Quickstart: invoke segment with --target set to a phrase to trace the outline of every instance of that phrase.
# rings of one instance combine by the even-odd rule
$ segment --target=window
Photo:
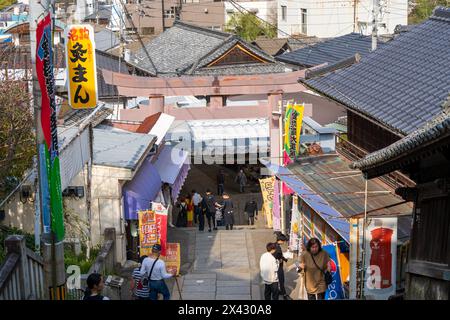
[[[282,4],[281,9],[281,11],[282,21],[286,21],[287,19],[287,6],[283,6]]]
[[[165,10],[164,13],[164,18],[175,18],[175,7],[170,7],[170,9],[169,10]]]
[[[307,34],[307,9],[301,9],[301,22],[302,30],[302,34]]]
[[[155,32],[154,27],[142,27],[142,29],[141,34],[144,35],[153,35]]]

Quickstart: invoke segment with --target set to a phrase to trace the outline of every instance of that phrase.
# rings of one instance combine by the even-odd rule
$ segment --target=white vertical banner
[[[289,246],[290,250],[293,251],[299,250],[299,229],[300,217],[300,213],[298,209],[298,196],[293,194],[292,199],[292,210],[290,227]]]
[[[360,277],[360,263],[361,259],[362,237],[362,219],[350,219],[350,251],[349,255],[350,265],[349,293],[349,299],[357,299],[359,290],[358,286],[359,284],[358,280]]]
[[[395,295],[396,291],[397,241],[397,218],[371,218],[368,222],[368,226],[365,232],[366,247],[365,249],[366,255],[365,259],[366,263],[366,273],[364,287],[364,294],[367,299],[386,300],[392,295]]]

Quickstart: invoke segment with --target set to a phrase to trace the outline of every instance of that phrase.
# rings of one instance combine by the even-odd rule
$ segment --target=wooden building
[[[448,300],[450,288],[450,148],[450,99],[444,104],[442,113],[430,121],[426,125],[393,144],[376,152],[370,154],[361,160],[352,164],[352,168],[361,169],[367,178],[374,178],[396,170],[400,170],[406,173],[418,184],[414,187],[397,188],[396,193],[402,196],[405,200],[414,201],[413,224],[407,268],[406,299],[431,299]]]

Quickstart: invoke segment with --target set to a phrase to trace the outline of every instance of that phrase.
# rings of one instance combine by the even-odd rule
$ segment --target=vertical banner
[[[272,176],[271,177],[263,179],[259,179],[260,183],[263,200],[263,204],[264,212],[266,215],[267,222],[267,226],[268,228],[272,228],[273,223],[272,218],[272,212],[273,200],[274,190],[275,178],[276,177]]]
[[[281,213],[280,200],[279,181],[275,179],[274,184],[273,205],[272,211],[273,221],[273,230],[276,231],[281,231]]]
[[[43,217],[46,217],[48,207],[46,192],[47,189],[49,194],[51,225],[51,229],[54,233],[57,241],[62,241],[64,237],[64,227],[62,198],[57,130],[55,91],[55,86],[52,45],[52,25],[50,14],[47,14],[43,19],[38,22],[36,32],[37,39],[36,56],[36,71],[41,93],[41,127],[44,138],[40,146],[41,163],[40,164],[41,168],[46,167],[42,172],[47,174],[48,184],[44,183],[40,186],[43,191]],[[44,158],[41,157],[45,154]]]
[[[68,82],[68,95],[69,105],[74,109],[96,108],[98,98],[95,51],[94,32],[92,25],[86,24],[81,25],[70,25],[66,28],[65,33],[66,45],[65,49],[66,53],[67,78]]]
[[[287,105],[284,120],[284,147],[283,160],[285,166],[292,162],[292,160],[299,156],[300,152],[300,136],[303,118],[304,110],[304,105],[300,105],[296,104],[293,105],[289,102]]]
[[[151,254],[151,249],[153,245],[158,243],[158,238],[157,234],[155,213],[150,210],[145,210],[141,211],[138,211],[139,227],[140,251],[140,256],[149,255]]]
[[[167,221],[168,211],[166,207],[165,207],[160,203],[152,202],[152,209],[155,213],[156,226],[156,230],[158,238],[158,242],[161,246],[161,255],[164,256],[166,255],[167,235]]]
[[[350,221],[350,249],[349,258],[350,262],[349,297],[351,299],[357,299],[360,295],[360,264],[361,258],[362,236],[362,226],[361,219],[356,219],[352,218]]]
[[[166,250],[166,254],[164,258],[163,258],[165,262],[167,271],[168,273],[172,273],[175,271],[178,276],[180,272],[180,266],[181,262],[180,253],[181,249],[180,247],[180,243],[167,243]]]
[[[335,300],[344,299],[344,293],[341,280],[340,272],[340,268],[338,256],[337,245],[335,244],[331,244],[323,246],[323,250],[324,250],[328,253],[331,260],[331,272],[333,281],[328,287],[325,296],[325,300]]]
[[[366,240],[365,242],[366,246],[365,269],[366,271],[364,291],[365,296],[378,300],[387,300],[391,295],[395,295],[396,291],[396,273],[397,239],[397,218],[370,218],[368,226],[365,234]]]
[[[289,246],[290,250],[295,251],[299,250],[299,235],[300,227],[299,229],[300,217],[300,213],[298,207],[298,197],[299,196],[295,195],[292,198],[292,207],[291,224],[290,222],[291,227],[289,241]]]

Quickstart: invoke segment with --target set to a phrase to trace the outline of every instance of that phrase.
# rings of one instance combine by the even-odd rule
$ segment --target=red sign
[[[167,237],[167,218],[168,210],[161,203],[157,203],[153,202],[152,205],[152,211],[155,212],[156,227],[158,238],[158,242],[161,246],[161,255],[164,256],[166,255]]]

